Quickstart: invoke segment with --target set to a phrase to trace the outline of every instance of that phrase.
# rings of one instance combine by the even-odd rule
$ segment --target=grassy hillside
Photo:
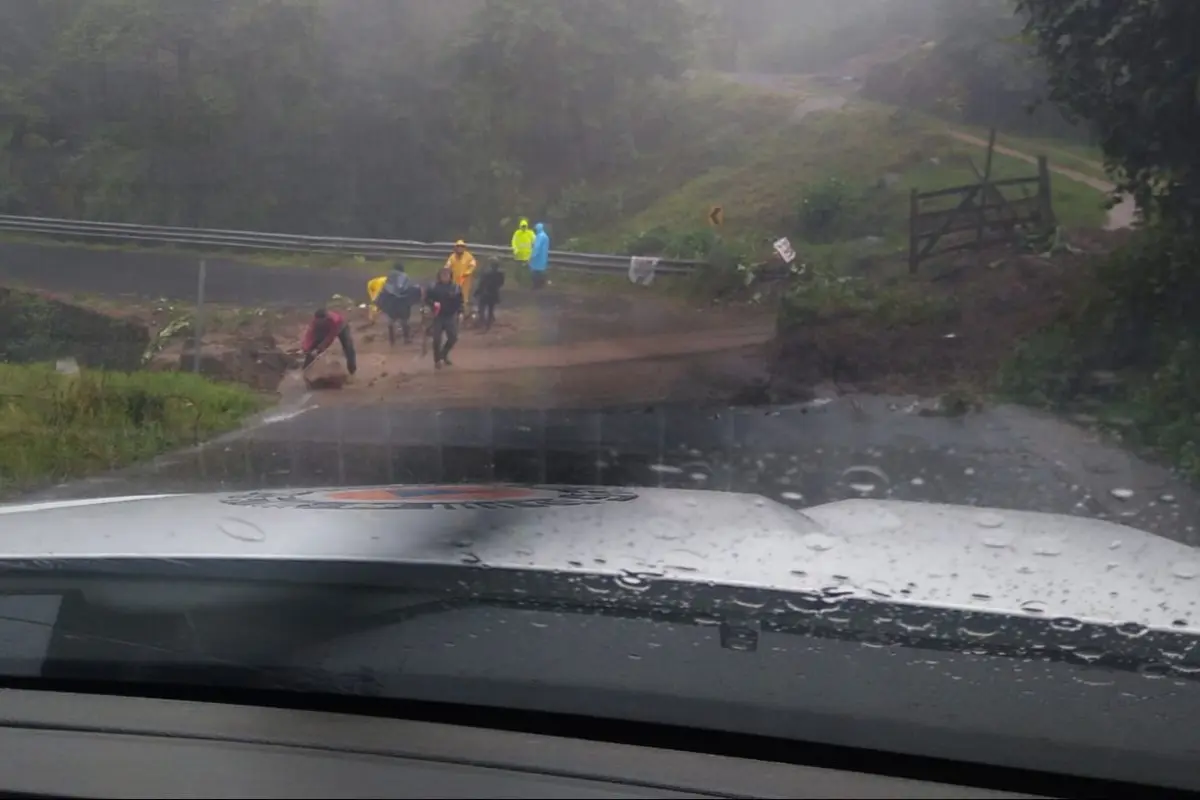
[[[904,241],[910,189],[928,190],[974,182],[971,162],[983,169],[983,150],[950,138],[940,124],[910,115],[903,118],[882,107],[855,105],[841,110],[814,112],[797,122],[786,121],[753,133],[743,132],[736,156],[695,171],[695,175],[619,224],[590,237],[581,237],[577,244],[613,248],[644,232],[659,229],[684,234],[705,229],[708,210],[715,205],[724,208],[725,223],[720,232],[726,239],[759,240],[784,234],[804,238],[801,221],[805,200],[852,206],[847,229],[836,231],[836,238],[877,236],[896,246]],[[1094,189],[1057,177],[1053,182],[1055,210],[1064,225],[1098,227],[1104,221],[1104,195]],[[993,176],[1003,178],[1034,175],[1034,166],[997,154],[993,163]],[[787,99],[771,94],[775,105],[787,106]]]

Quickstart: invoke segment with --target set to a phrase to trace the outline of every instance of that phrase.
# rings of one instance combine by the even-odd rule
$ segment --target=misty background
[[[714,163],[739,139],[728,132],[774,124],[770,113],[726,102],[704,78],[709,72],[820,73],[851,69],[865,96],[975,124],[1001,124],[1011,131],[1088,138],[1048,105],[1030,115],[1026,109],[1044,94],[1045,80],[1007,0],[241,0],[7,0],[0,4],[0,212],[142,223],[379,237],[496,239],[521,215],[533,215],[569,237],[614,224]]]

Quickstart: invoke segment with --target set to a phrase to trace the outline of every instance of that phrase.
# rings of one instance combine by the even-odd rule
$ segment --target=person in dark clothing
[[[462,289],[453,279],[453,274],[449,267],[443,267],[438,273],[435,282],[425,291],[424,304],[433,311],[430,333],[432,334],[435,368],[453,365],[447,356],[458,340],[459,318],[464,309],[464,299]]]
[[[479,318],[485,332],[490,330],[495,319],[495,306],[500,302],[500,291],[505,281],[505,274],[502,270],[498,259],[493,258],[488,263],[484,270],[477,280],[477,294]]]
[[[349,326],[343,315],[335,311],[328,311],[322,308],[316,311],[305,332],[302,341],[302,350],[304,354],[304,368],[309,367],[316,358],[331,346],[334,340],[340,340],[345,358],[348,372],[352,375],[356,372],[356,353]]]
[[[376,300],[376,305],[388,318],[388,333],[389,343],[394,346],[395,342],[395,325],[399,323],[405,345],[411,341],[410,321],[413,304],[420,301],[421,287],[409,278],[402,263],[397,260]]]

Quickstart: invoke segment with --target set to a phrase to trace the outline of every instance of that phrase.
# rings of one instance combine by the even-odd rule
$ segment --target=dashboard
[[[0,796],[72,797],[317,798],[411,797],[616,798],[724,797],[991,798],[1028,796],[855,772],[465,726],[315,711],[177,700],[14,689],[0,692]]]

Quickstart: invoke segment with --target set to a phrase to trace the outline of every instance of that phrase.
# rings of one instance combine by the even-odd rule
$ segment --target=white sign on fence
[[[796,254],[788,238],[784,237],[774,242],[773,247],[785,263],[790,264],[796,260]]]
[[[635,256],[630,258],[629,277],[631,283],[647,286],[653,282],[656,267],[660,259],[651,257],[639,257]]]

